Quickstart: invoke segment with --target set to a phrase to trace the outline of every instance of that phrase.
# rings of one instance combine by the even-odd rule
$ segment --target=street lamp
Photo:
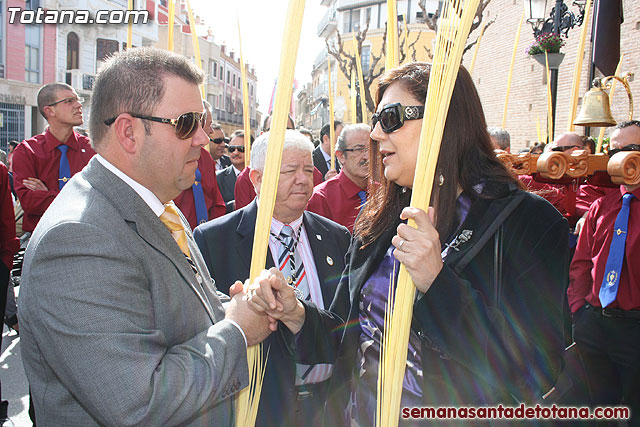
[[[555,5],[550,14],[549,18],[545,19],[545,12],[547,4],[547,0],[524,0],[524,10],[527,21],[532,25],[534,36],[538,36],[545,33],[554,33],[568,37],[568,31],[576,26],[581,26],[584,19],[586,1],[591,0],[574,0],[572,4],[579,7],[579,14],[577,15],[570,11],[563,0],[556,0]],[[550,85],[552,100],[552,122],[555,128],[558,70],[559,69],[550,69],[551,78]]]

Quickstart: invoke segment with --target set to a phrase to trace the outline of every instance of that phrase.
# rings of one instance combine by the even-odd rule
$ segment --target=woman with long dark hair
[[[378,83],[377,110],[372,119],[369,198],[356,222],[346,269],[329,312],[293,299],[291,291],[283,286],[274,294],[267,288],[251,289],[249,295],[256,305],[282,321],[296,336],[297,355],[306,363],[335,363],[327,406],[327,420],[335,423],[348,407],[359,425],[374,425],[380,345],[389,286],[395,286],[400,262],[404,264],[417,288],[404,379],[402,406],[512,405],[538,401],[551,388],[560,369],[563,349],[562,303],[568,275],[567,222],[546,200],[521,190],[518,182],[494,156],[480,100],[469,73],[461,66],[455,84],[440,150],[429,212],[409,207],[430,70],[427,63],[410,63],[386,73]],[[416,220],[417,229],[403,223],[409,218]]]

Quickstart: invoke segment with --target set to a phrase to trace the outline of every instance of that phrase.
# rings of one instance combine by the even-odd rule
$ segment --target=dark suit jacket
[[[257,210],[257,205],[255,200],[246,207],[197,227],[194,236],[218,289],[227,294],[231,285],[237,280],[243,281],[248,278],[250,266]],[[293,411],[296,397],[295,386],[295,360],[281,334],[273,333],[265,342],[265,351],[269,347],[269,353],[256,425],[263,426],[275,425],[280,426],[293,425]],[[339,279],[344,269],[344,256],[349,246],[350,234],[346,228],[332,221],[310,212],[303,213],[303,221],[314,257],[316,268],[321,285],[324,304],[328,307],[334,296]],[[266,263],[267,268],[275,266],[269,250]]]
[[[533,402],[551,388],[560,369],[564,347],[562,319],[563,299],[568,279],[568,224],[558,211],[540,197],[521,191],[510,191],[501,198],[494,200],[476,198],[460,230],[473,230],[472,238],[447,256],[442,270],[426,294],[420,295],[414,303],[412,328],[422,340],[421,361],[424,375],[423,400],[428,406],[476,406],[503,403],[514,405],[516,401]],[[328,312],[307,305],[305,323],[297,338],[297,360],[303,363],[335,363],[324,419],[326,425],[350,425],[341,417],[348,401],[350,382],[355,367],[360,327],[343,327],[358,322],[360,294],[362,287],[379,265],[396,232],[398,220],[370,245],[362,249],[360,241],[354,237],[347,259],[348,268],[340,281],[335,299]]]
[[[217,179],[219,188],[226,205],[226,213],[231,213],[234,209],[234,199],[235,201],[234,191],[237,177],[236,176],[233,166],[229,166],[224,169],[216,172]]]
[[[231,166],[231,164],[230,157],[227,155],[222,155],[220,159],[221,164],[223,168],[225,168]]]
[[[313,151],[313,158],[314,166],[321,172],[323,179],[328,171],[328,166],[323,154],[321,151],[321,145],[318,145]],[[336,158],[336,168],[339,173],[341,168],[339,163]]]

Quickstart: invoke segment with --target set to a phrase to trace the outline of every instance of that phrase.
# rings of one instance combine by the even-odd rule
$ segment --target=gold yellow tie
[[[180,217],[173,202],[165,203],[165,211],[160,215],[160,219],[169,230],[172,236],[184,254],[188,257],[190,257],[190,251],[187,242],[187,236]]]

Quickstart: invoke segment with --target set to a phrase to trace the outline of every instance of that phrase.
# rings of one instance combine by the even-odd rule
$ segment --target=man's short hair
[[[44,111],[44,107],[48,106],[58,101],[57,96],[58,90],[70,90],[75,91],[73,87],[65,83],[58,82],[54,82],[45,85],[40,88],[37,94],[37,99],[38,109],[41,115],[46,119],[47,119]]]
[[[320,140],[322,143],[324,135],[329,136],[330,134],[330,123],[326,123],[321,129],[320,134]],[[334,121],[334,130],[338,128],[339,126],[343,126],[343,123],[340,121]]]
[[[267,132],[258,137],[252,147],[251,152],[250,165],[251,169],[255,169],[264,172],[268,142],[270,134],[271,133]],[[314,147],[309,139],[298,131],[294,130],[286,130],[283,151],[291,149],[294,149],[302,151],[308,151],[310,155],[313,151]]]
[[[229,139],[230,141],[234,139],[236,137],[240,137],[244,138],[244,130],[242,129],[236,129],[231,135]],[[254,136],[252,134],[251,136],[251,142],[252,144],[255,140]]]
[[[498,144],[499,148],[503,150],[510,148],[510,134],[504,129],[500,127],[488,127],[487,132],[495,139]]]
[[[350,134],[359,131],[365,131],[369,133],[371,132],[371,128],[369,125],[362,123],[352,124],[344,126],[337,140],[335,148],[336,151],[342,151],[347,148],[347,141]]]
[[[629,121],[625,121],[617,124],[614,128],[614,130],[625,128],[631,126],[635,126],[640,127],[640,121],[636,120],[631,120]]]
[[[273,115],[269,114],[265,118],[263,122],[263,132],[266,132],[270,131],[270,120],[272,116]],[[288,119],[287,125],[287,129],[295,129],[295,123],[291,115],[287,115],[287,121]],[[291,127],[288,127],[290,123]]]
[[[108,59],[95,81],[91,104],[90,125],[91,142],[95,149],[105,138],[108,128],[103,121],[116,117],[120,114],[127,112],[143,115],[152,115],[156,106],[161,100],[165,92],[165,77],[170,76],[178,77],[194,85],[203,83],[204,73],[185,57],[162,49],[140,47],[117,53]],[[150,126],[144,121],[146,132],[150,133]]]
[[[214,130],[219,130],[223,131],[222,127],[219,123],[215,122],[212,122],[211,125],[211,129]]]
[[[308,129],[303,127],[301,127],[298,129],[300,133],[307,136],[312,137],[312,133],[311,130]]]

